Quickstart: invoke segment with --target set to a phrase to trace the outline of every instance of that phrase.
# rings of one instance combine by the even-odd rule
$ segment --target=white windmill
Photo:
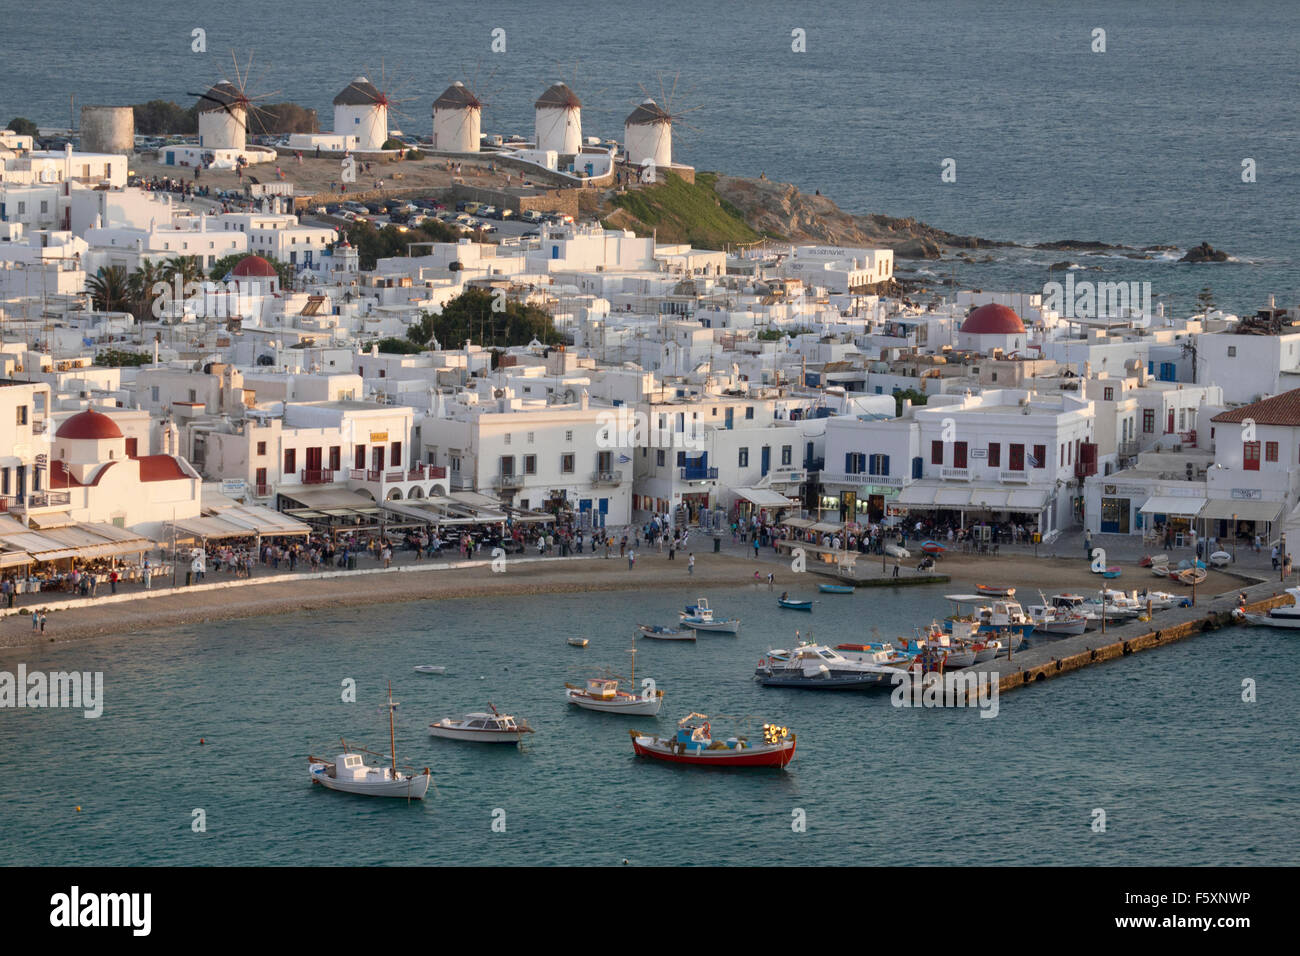
[[[624,151],[627,164],[649,173],[652,180],[654,170],[672,167],[672,148],[674,124],[689,129],[693,128],[680,121],[681,116],[699,109],[698,107],[678,111],[673,109],[677,85],[676,76],[670,91],[664,92],[662,76],[660,82],[660,101],[650,97],[642,86],[643,97],[626,119],[624,125]]]
[[[566,83],[558,82],[547,89],[535,103],[535,127],[536,149],[543,151],[552,151],[562,155],[574,155],[580,152],[582,142],[581,109],[582,105],[576,93]]]
[[[461,82],[456,80],[433,102],[433,149],[437,151],[454,152],[479,152],[481,133],[482,103],[475,93]]]
[[[234,79],[224,78],[205,93],[189,94],[197,97],[199,146],[206,149],[227,149],[242,150],[246,149],[248,127],[251,119],[257,119],[259,128],[265,129],[264,111],[256,105],[256,101],[275,95],[279,90],[254,97],[247,92],[247,83],[252,61],[251,52],[245,69],[241,70],[233,50]]]
[[[362,75],[352,80],[333,100],[335,134],[357,137],[357,149],[363,151],[379,151],[389,137],[389,98],[386,92],[380,90],[366,76]]]

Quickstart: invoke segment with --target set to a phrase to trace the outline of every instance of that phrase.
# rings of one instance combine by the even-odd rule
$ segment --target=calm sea
[[[905,5],[829,0],[806,10],[774,0],[733,3],[491,0],[448,8],[422,0],[316,5],[229,0],[218,7],[194,2],[153,3],[51,1],[27,6],[0,36],[0,123],[21,114],[47,125],[68,125],[69,102],[126,104],[159,98],[191,103],[190,94],[233,72],[231,49],[237,52],[251,92],[315,107],[329,128],[332,97],[359,71],[385,82],[399,102],[394,124],[420,135],[431,130],[431,101],[454,79],[467,79],[486,100],[484,131],[532,133],[532,102],[552,81],[567,80],[584,98],[584,133],[621,138],[623,118],[644,95],[677,86],[670,108],[683,112],[675,154],[695,166],[791,181],[810,192],[817,187],[849,210],[916,217],[952,231],[1026,243],[1071,238],[1186,248],[1205,239],[1239,261],[1207,266],[1046,253],[992,253],[994,262],[958,266],[955,279],[967,288],[1037,290],[1051,263],[1073,258],[1097,281],[1147,281],[1174,312],[1186,312],[1207,284],[1221,306],[1253,312],[1272,291],[1283,305],[1300,301],[1300,241],[1291,225],[1300,197],[1297,157],[1300,5],[1263,0],[1106,0],[1084,4],[1012,0],[920,2]],[[206,29],[207,53],[191,53],[191,31]],[[957,182],[941,182],[941,163],[956,160]],[[1254,159],[1257,182],[1242,183],[1242,160]],[[806,31],[806,53],[791,52],[794,29]],[[505,53],[490,51],[495,29],[505,30]],[[1105,30],[1105,53],[1092,52],[1097,28]],[[928,268],[942,278],[954,272],[946,265]]]
[[[637,676],[653,676],[667,696],[658,720],[581,712],[562,703],[563,684],[608,666],[625,670],[635,622],[670,622],[695,592],[684,589],[414,603],[212,624],[0,655],[0,670],[103,670],[106,704],[97,721],[66,710],[0,710],[0,864],[561,864],[582,865],[831,864],[1295,864],[1300,856],[1295,826],[1299,666],[1293,639],[1269,630],[1226,630],[1003,696],[994,720],[966,710],[896,710],[886,694],[830,694],[758,688],[750,679],[757,660],[771,646],[788,646],[797,627],[828,643],[902,633],[944,611],[941,590],[870,591],[822,599],[811,615],[778,610],[766,587],[712,590],[714,607],[743,617],[741,635],[704,637],[695,645],[638,641]],[[695,771],[635,758],[626,732],[630,726],[665,730],[691,709],[711,715],[716,730],[752,719],[782,721],[798,734],[798,755],[787,771]],[[399,701],[398,746],[402,761],[433,768],[437,790],[423,804],[353,797],[312,788],[305,773],[307,753],[333,755],[340,737],[381,752],[388,745],[382,695],[389,678]],[[428,722],[486,707],[489,701],[538,729],[524,749],[476,747],[428,738]],[[444,678],[412,673],[421,662],[450,666]],[[1257,681],[1257,703],[1240,699],[1244,678]],[[340,700],[345,679],[356,680],[357,703]],[[1106,813],[1106,833],[1091,829],[1097,808]],[[206,833],[190,828],[198,809],[205,813]],[[591,639],[585,650],[565,644],[573,634]],[[806,833],[792,830],[796,810],[804,811]],[[504,811],[505,832],[493,832],[494,811]]]

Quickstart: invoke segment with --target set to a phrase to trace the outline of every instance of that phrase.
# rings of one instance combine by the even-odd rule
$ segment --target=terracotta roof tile
[[[1300,389],[1293,389],[1279,395],[1223,412],[1213,417],[1212,422],[1237,423],[1250,419],[1261,425],[1300,426]]]

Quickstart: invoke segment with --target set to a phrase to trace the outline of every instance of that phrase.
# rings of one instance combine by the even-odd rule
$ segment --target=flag
[[[1042,460],[1032,455],[1028,455],[1028,460],[1031,467],[1036,468],[1042,467]]]
[[[630,463],[631,459],[630,457],[624,454],[620,454],[618,461],[622,464]]]

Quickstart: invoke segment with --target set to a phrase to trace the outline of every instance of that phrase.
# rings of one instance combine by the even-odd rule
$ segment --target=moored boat
[[[309,755],[309,778],[313,784],[318,784],[327,789],[356,795],[418,799],[424,799],[431,781],[431,771],[426,767],[421,771],[404,773],[398,768],[395,741],[394,711],[398,705],[392,700],[390,684],[388,694],[388,706],[390,729],[390,755],[377,755],[390,758],[391,766],[372,766],[365,763],[362,753],[371,753],[360,748],[350,750],[344,740],[344,752],[332,761]]]
[[[682,626],[698,631],[736,634],[740,626],[740,619],[719,620],[714,618],[714,611],[708,604],[707,599],[700,598],[695,605],[688,605],[684,611],[680,613]]]
[[[842,594],[851,594],[855,593],[855,586],[849,585],[842,585],[821,583],[818,590],[823,593]]]
[[[799,600],[789,598],[787,593],[783,592],[778,599],[779,606],[783,608],[788,609],[811,612],[813,608],[813,604],[812,600]]]
[[[500,714],[490,702],[491,713],[477,712],[464,715],[461,719],[446,718],[429,725],[430,736],[457,741],[517,744],[521,742],[524,734],[535,733],[526,722],[509,715]]]
[[[587,647],[589,643],[589,639],[584,638],[571,637],[567,639],[567,643],[571,646],[583,648]]]
[[[735,767],[785,767],[793,759],[797,739],[787,728],[773,724],[763,724],[761,742],[752,743],[744,737],[731,736],[723,740],[714,740],[707,715],[693,713],[679,721],[677,733],[671,737],[650,735],[634,730],[629,731],[635,754],[668,762],[696,766]]]
[[[638,625],[637,630],[642,637],[658,640],[679,641],[693,641],[697,640],[695,631],[689,628],[675,628],[659,625]]]
[[[1016,590],[1014,587],[1004,586],[993,586],[976,584],[976,592],[983,597],[1014,597]]]
[[[763,687],[801,688],[825,690],[847,690],[892,687],[898,668],[859,658],[850,658],[829,647],[804,641],[791,650],[772,649],[761,659],[755,672],[755,680]]]
[[[657,716],[662,704],[663,691],[657,690],[643,694],[629,693],[619,689],[619,679],[603,678],[589,678],[584,687],[566,683],[566,701],[581,708],[594,711],[642,716]]]
[[[1291,604],[1275,607],[1263,614],[1248,613],[1238,607],[1233,613],[1234,617],[1249,624],[1285,629],[1300,629],[1300,587],[1286,588],[1286,593],[1291,596]]]
[[[447,667],[443,665],[417,665],[413,668],[417,673],[432,674],[445,674],[447,671]]]

